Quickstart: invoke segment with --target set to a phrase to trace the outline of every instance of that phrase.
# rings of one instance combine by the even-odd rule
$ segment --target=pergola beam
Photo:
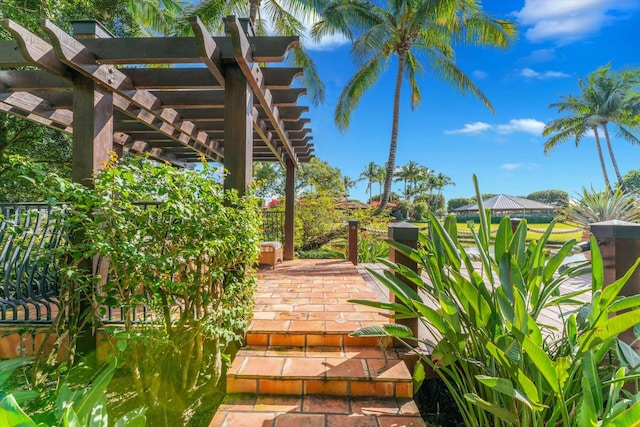
[[[202,63],[201,50],[195,41],[193,37],[161,37],[143,38],[121,38],[83,38],[82,43],[89,51],[93,52],[99,64],[123,65],[132,64],[177,64]],[[298,45],[298,37],[284,36],[271,36],[267,37],[250,37],[249,42],[254,48],[254,61],[261,63],[282,62],[287,51],[293,46]],[[226,37],[211,37],[212,41],[219,47],[221,59],[229,59],[234,57],[231,41]]]
[[[233,49],[233,56],[240,69],[246,78],[254,94],[271,122],[275,132],[291,160],[293,167],[297,167],[297,159],[279,116],[278,108],[273,103],[271,91],[265,87],[264,77],[258,64],[253,56],[249,42],[240,25],[238,19],[234,16],[224,18],[225,26],[231,38]]]
[[[147,111],[182,134],[177,140],[183,144],[189,145],[183,136],[194,141],[195,147],[208,157],[215,160],[223,154],[217,144],[211,142],[206,134],[198,132],[192,124],[182,119],[175,110],[164,108],[159,100],[147,91],[135,89],[133,82],[122,72],[110,65],[101,65],[97,63],[93,53],[77,40],[67,34],[48,20],[41,22],[41,27],[49,36],[53,44],[53,48],[59,60],[71,68],[91,79],[101,86],[105,87],[128,102],[135,104],[139,108]]]

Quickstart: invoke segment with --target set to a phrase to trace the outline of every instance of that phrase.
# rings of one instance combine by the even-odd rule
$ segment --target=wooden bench
[[[273,241],[274,242],[260,242],[260,258],[259,260],[260,264],[267,264],[272,266],[272,269],[274,269],[278,261],[283,263],[283,247],[282,243]]]

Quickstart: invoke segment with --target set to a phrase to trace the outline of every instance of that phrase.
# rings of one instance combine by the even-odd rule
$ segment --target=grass
[[[571,239],[575,239],[579,243],[582,239],[583,230],[568,232],[566,231],[577,230],[577,226],[572,224],[559,223],[555,224],[549,240],[549,243],[562,244]],[[527,240],[534,240],[540,237],[549,224],[533,224],[528,225]],[[463,236],[471,231],[466,223],[458,223],[457,226],[462,238]],[[492,232],[492,237],[494,237],[498,227],[498,224],[492,224],[491,228]],[[414,225],[422,228],[427,226],[427,223],[415,222]],[[475,224],[476,231],[480,225]],[[471,238],[470,233],[468,238]]]

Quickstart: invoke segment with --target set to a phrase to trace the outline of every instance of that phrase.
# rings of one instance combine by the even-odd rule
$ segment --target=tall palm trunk
[[[382,195],[379,210],[380,212],[387,206],[391,190],[391,184],[395,163],[397,148],[401,93],[403,78],[403,73],[406,55],[406,52],[398,52],[398,67],[394,95],[392,129],[388,160],[386,166],[386,175],[384,185],[384,191]]]
[[[595,138],[598,153],[604,179],[606,187],[610,192],[611,188],[607,173],[603,155],[600,141],[599,134],[597,128],[598,127],[592,127],[593,130]]]
[[[604,133],[607,146],[609,153],[614,169],[618,182],[619,187],[624,191],[625,191],[624,183],[614,154],[608,130],[606,123],[603,123],[602,125]]]
[[[256,19],[258,12],[258,11],[260,4],[260,0],[250,0],[249,3],[250,8],[249,11],[249,18],[252,25],[255,30],[256,27]]]

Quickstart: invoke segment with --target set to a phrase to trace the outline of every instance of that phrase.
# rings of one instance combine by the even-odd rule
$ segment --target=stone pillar
[[[358,220],[348,220],[348,256],[350,261],[356,266],[358,262]]]
[[[392,223],[388,228],[388,237],[393,240],[413,248],[417,248],[419,227],[407,222]],[[403,265],[414,271],[418,271],[417,263],[398,251],[391,247],[389,257],[392,262]],[[395,323],[404,325],[412,330],[414,337],[418,337],[418,319],[396,319]],[[398,278],[409,285],[413,290],[417,291],[417,287],[402,275],[396,274]],[[391,294],[390,299],[392,302],[396,302],[395,295]],[[417,343],[410,343],[417,345]]]
[[[604,283],[607,285],[622,277],[640,256],[640,224],[615,220],[590,224],[591,232],[597,241],[602,255],[604,267]],[[640,294],[640,269],[637,269],[620,292],[620,296],[631,296]],[[636,338],[630,328],[619,336],[622,340],[630,344]],[[640,342],[634,346],[636,350],[640,350]]]

